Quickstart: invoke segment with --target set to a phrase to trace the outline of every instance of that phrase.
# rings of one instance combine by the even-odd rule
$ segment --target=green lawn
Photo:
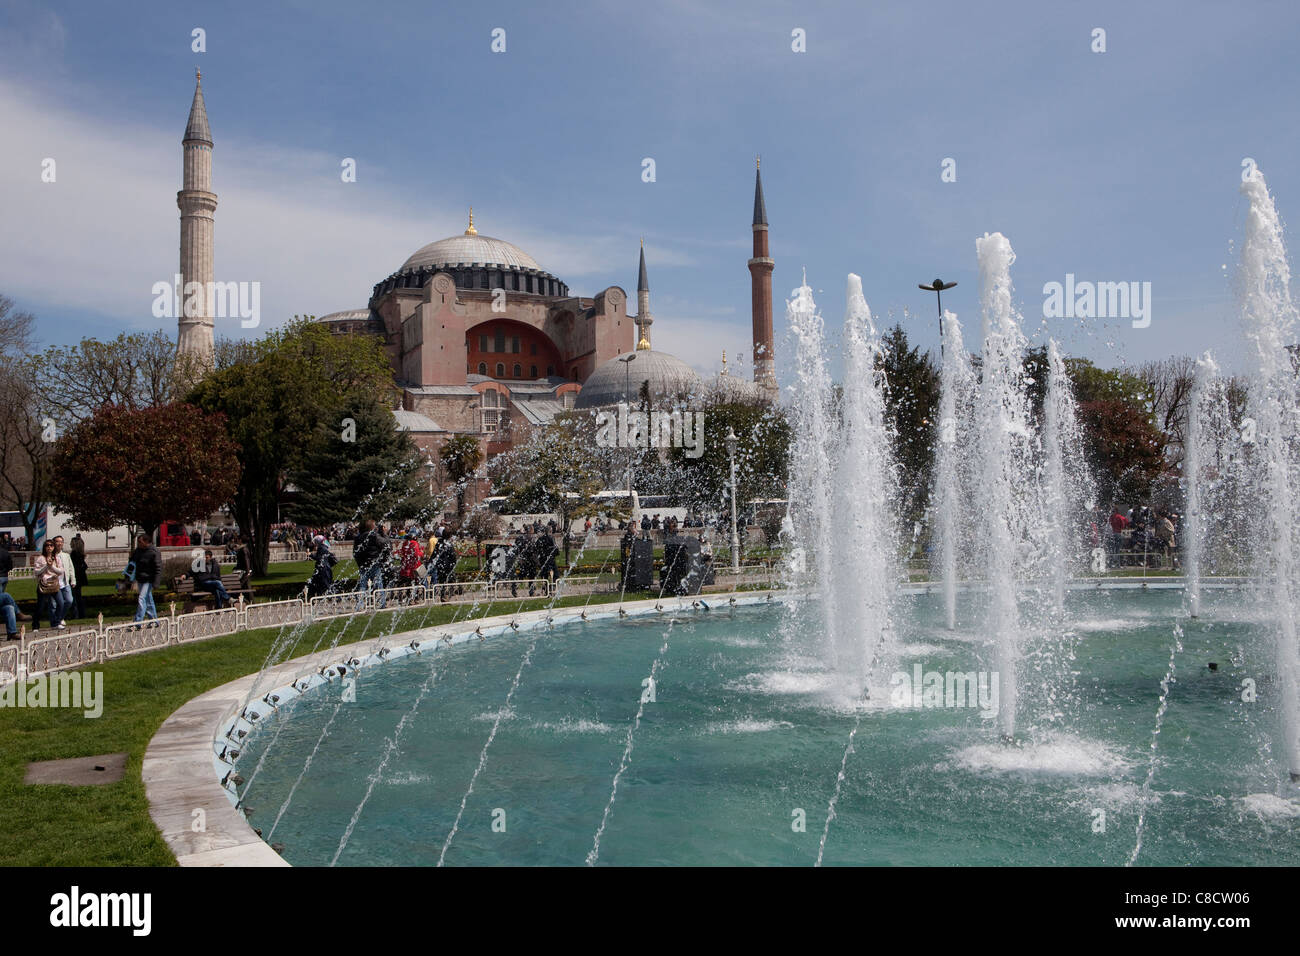
[[[0,864],[12,866],[174,865],[174,858],[150,818],[140,770],[148,743],[164,720],[188,700],[214,687],[260,669],[280,629],[269,628],[159,650],[97,665],[104,674],[104,707],[99,719],[86,719],[80,710],[0,708]],[[81,787],[22,784],[28,761],[78,757],[125,751],[129,755],[124,779],[115,784]],[[446,623],[467,612],[465,606],[445,605],[408,611],[396,622],[395,633]],[[308,626],[288,657],[309,653],[326,627],[338,627],[337,619]],[[360,640],[368,618],[346,618],[340,646]],[[619,594],[569,597],[555,602],[558,607],[615,602]],[[380,612],[370,626],[368,636],[387,633],[394,612]],[[524,600],[523,611],[547,607],[547,599]],[[518,601],[492,608],[496,614],[515,610]],[[627,600],[656,596],[628,593]],[[278,566],[287,578],[293,573]]]

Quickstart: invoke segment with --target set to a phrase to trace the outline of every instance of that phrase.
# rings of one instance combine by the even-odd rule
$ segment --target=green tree
[[[210,415],[189,404],[178,403],[141,409],[103,405],[88,419],[75,425],[58,440],[50,464],[52,501],[85,529],[105,529],[121,524],[140,527],[150,537],[165,520],[190,521],[206,519],[230,499],[239,478],[238,448],[227,435],[223,415]]]
[[[191,401],[207,410],[225,413],[230,434],[240,447],[241,476],[232,500],[232,511],[243,533],[250,539],[254,570],[265,575],[269,557],[269,531],[276,518],[280,490],[288,472],[299,463],[302,449],[321,424],[342,428],[340,409],[353,402],[387,402],[392,394],[392,373],[381,342],[368,336],[337,336],[315,322],[298,320],[270,333],[242,355],[234,355],[231,364],[206,376],[191,393]]]
[[[457,518],[464,518],[466,485],[472,478],[483,461],[483,454],[479,441],[468,433],[454,436],[443,444],[439,451],[439,456],[448,480],[454,484],[457,504]]]
[[[362,512],[403,520],[429,515],[434,503],[424,483],[419,449],[409,434],[398,429],[391,408],[377,400],[360,397],[328,414],[317,425],[299,461],[289,470],[289,479],[298,488],[298,496],[289,513],[299,523],[316,526],[356,520]]]
[[[919,519],[926,507],[933,469],[935,426],[939,396],[939,371],[929,354],[909,347],[908,336],[899,323],[882,336],[882,353],[878,360],[885,377],[885,419],[892,432],[901,490],[900,517],[908,525]]]

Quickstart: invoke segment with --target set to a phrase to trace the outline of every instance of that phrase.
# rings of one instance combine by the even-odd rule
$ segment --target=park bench
[[[201,604],[205,605],[211,602],[215,607],[215,595],[209,591],[196,590],[194,579],[186,575],[173,580],[173,589],[177,594],[185,597],[186,601],[183,613],[191,613]],[[244,586],[244,573],[237,571],[230,571],[221,576],[222,585],[234,603],[243,594],[246,603],[250,602],[253,596],[253,588]]]

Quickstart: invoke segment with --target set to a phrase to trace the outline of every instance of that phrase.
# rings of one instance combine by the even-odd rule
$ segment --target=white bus
[[[594,522],[603,517],[609,530],[616,531],[620,520],[630,520],[639,525],[641,514],[647,510],[642,503],[642,497],[634,489],[630,494],[625,489],[599,491],[592,497],[598,508],[591,518]],[[508,510],[506,496],[493,496],[485,499],[485,506],[503,519],[503,533],[512,533],[536,523],[546,526],[553,521],[558,524],[559,516],[555,513],[530,513]],[[582,533],[588,516],[572,519],[570,529],[572,533]],[[676,511],[660,511],[661,519]],[[569,493],[568,497],[577,498],[576,493]],[[680,521],[686,510],[681,509]]]

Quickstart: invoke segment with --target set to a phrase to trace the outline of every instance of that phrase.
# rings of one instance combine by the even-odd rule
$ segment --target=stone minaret
[[[211,368],[213,363],[213,322],[208,294],[213,278],[214,214],[218,198],[211,188],[212,141],[201,86],[201,74],[196,70],[196,87],[183,140],[183,189],[177,193],[177,204],[180,210],[180,271],[182,286],[179,291],[181,308],[178,318],[178,353],[192,356],[202,368]],[[202,283],[201,292],[192,297],[185,292],[195,282]]]
[[[751,278],[752,323],[754,380],[773,401],[779,394],[775,377],[774,360],[772,307],[772,276],[774,261],[770,256],[767,218],[759,168],[756,160],[756,182],[752,228],[753,236],[753,256],[748,262]]]
[[[647,350],[651,348],[649,329],[653,322],[649,306],[649,289],[644,250],[644,245],[642,240],[640,255],[639,272],[637,291],[637,307],[638,311],[636,322],[639,332],[639,340],[636,346],[638,350]]]

